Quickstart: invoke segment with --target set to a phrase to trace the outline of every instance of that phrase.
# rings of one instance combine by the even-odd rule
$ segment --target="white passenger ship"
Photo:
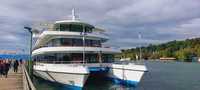
[[[34,51],[33,49],[32,56],[35,63],[33,68],[34,70],[34,74],[42,78],[50,81],[67,85],[72,89],[81,90],[88,78],[91,73],[101,72],[106,73],[108,79],[116,82],[117,83],[124,84],[137,85],[144,73],[148,69],[143,65],[137,65],[132,63],[126,64],[118,64],[114,63],[114,54],[121,53],[119,49],[108,47],[103,47],[102,44],[108,41],[108,37],[105,33],[105,30],[96,27],[87,23],[81,21],[76,18],[74,14],[74,9],[72,15],[72,20],[68,20],[56,21],[53,25],[53,29],[44,31],[40,34],[35,44]]]

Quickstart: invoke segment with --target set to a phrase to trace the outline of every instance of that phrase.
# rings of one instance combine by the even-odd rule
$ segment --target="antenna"
[[[73,7],[72,12],[72,20],[75,20],[76,18],[75,13],[75,9]]]

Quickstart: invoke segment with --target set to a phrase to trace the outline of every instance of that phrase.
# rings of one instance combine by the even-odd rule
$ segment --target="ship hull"
[[[126,64],[128,65],[118,64],[99,64],[95,63],[97,64],[90,64],[83,66],[85,67],[80,67],[82,66],[77,64],[75,65],[69,65],[65,64],[61,65],[57,64],[49,64],[35,65],[34,68],[34,74],[44,79],[49,81],[58,83],[66,85],[71,90],[82,90],[82,89],[90,74],[96,74],[95,76],[103,74],[101,73],[106,73],[106,78],[113,81],[117,84],[136,86],[140,81],[145,71],[147,71],[146,67],[144,65]],[[63,65],[64,67],[65,68],[63,72]]]
[[[62,84],[66,85],[68,89],[69,88],[71,90],[82,90],[83,87],[87,79],[89,74],[84,72],[80,72],[76,70],[68,70],[71,68],[66,68],[66,71],[65,72],[57,70],[57,71],[49,69],[50,70],[46,69],[48,70],[43,70],[44,66],[42,69],[41,66],[34,66],[34,75],[35,75],[49,81]],[[57,67],[58,70],[59,68],[60,67],[56,65]],[[79,67],[73,67],[76,68],[81,68]],[[63,68],[60,68],[60,69],[64,68],[61,66]]]
[[[127,65],[113,64],[111,69],[110,70],[108,77],[108,79],[112,80],[113,81],[117,84],[121,84],[131,86],[137,86],[141,79],[144,73],[145,72],[147,71],[146,67],[143,65],[137,65],[131,64],[133,65],[129,64]]]

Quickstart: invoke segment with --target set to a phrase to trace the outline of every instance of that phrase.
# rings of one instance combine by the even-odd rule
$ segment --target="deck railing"
[[[21,68],[22,66],[23,78],[23,89],[26,90],[36,90],[36,89],[33,84],[27,71],[24,65],[22,63]]]
[[[82,61],[60,61],[48,60],[49,61],[45,60],[40,60],[42,61],[35,61],[35,63],[33,64],[40,63],[45,63],[58,64],[73,64],[78,63],[76,64],[81,63],[85,63]]]
[[[79,60],[70,61],[66,61],[52,60],[43,60],[37,61],[37,60],[33,62],[37,63],[36,62],[42,63],[46,63],[59,64],[81,64],[94,63],[113,63],[113,61],[109,60],[111,61],[107,60],[106,60],[102,62],[98,61],[90,61],[84,62],[84,61],[79,59]]]
[[[144,65],[145,63],[146,62],[142,60],[140,61],[111,61],[107,62],[109,61],[105,62],[97,62],[99,61],[90,62],[92,61],[88,62],[83,62],[82,60],[80,61],[62,61],[48,60],[49,61],[45,60],[40,60],[42,61],[35,61],[35,65],[37,63],[43,63],[56,64],[81,64],[79,65],[83,64],[81,65],[88,64],[93,64],[97,63],[95,64],[100,63],[108,63],[121,64],[125,64],[123,65],[131,63],[133,64],[140,65]]]

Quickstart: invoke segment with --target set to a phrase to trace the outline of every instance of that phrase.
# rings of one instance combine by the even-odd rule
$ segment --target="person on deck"
[[[23,63],[22,59],[20,59],[20,65],[24,64]]]
[[[0,61],[0,77],[2,77],[3,73],[3,63],[1,59]]]
[[[17,74],[19,63],[16,59],[14,62],[13,69],[14,67],[14,72],[16,72]]]
[[[8,72],[10,67],[10,65],[9,63],[7,59],[5,62],[5,67],[4,74],[7,79]]]
[[[5,60],[2,60],[1,63],[1,75],[3,75],[4,77],[5,73],[5,69],[6,71],[5,64]]]

